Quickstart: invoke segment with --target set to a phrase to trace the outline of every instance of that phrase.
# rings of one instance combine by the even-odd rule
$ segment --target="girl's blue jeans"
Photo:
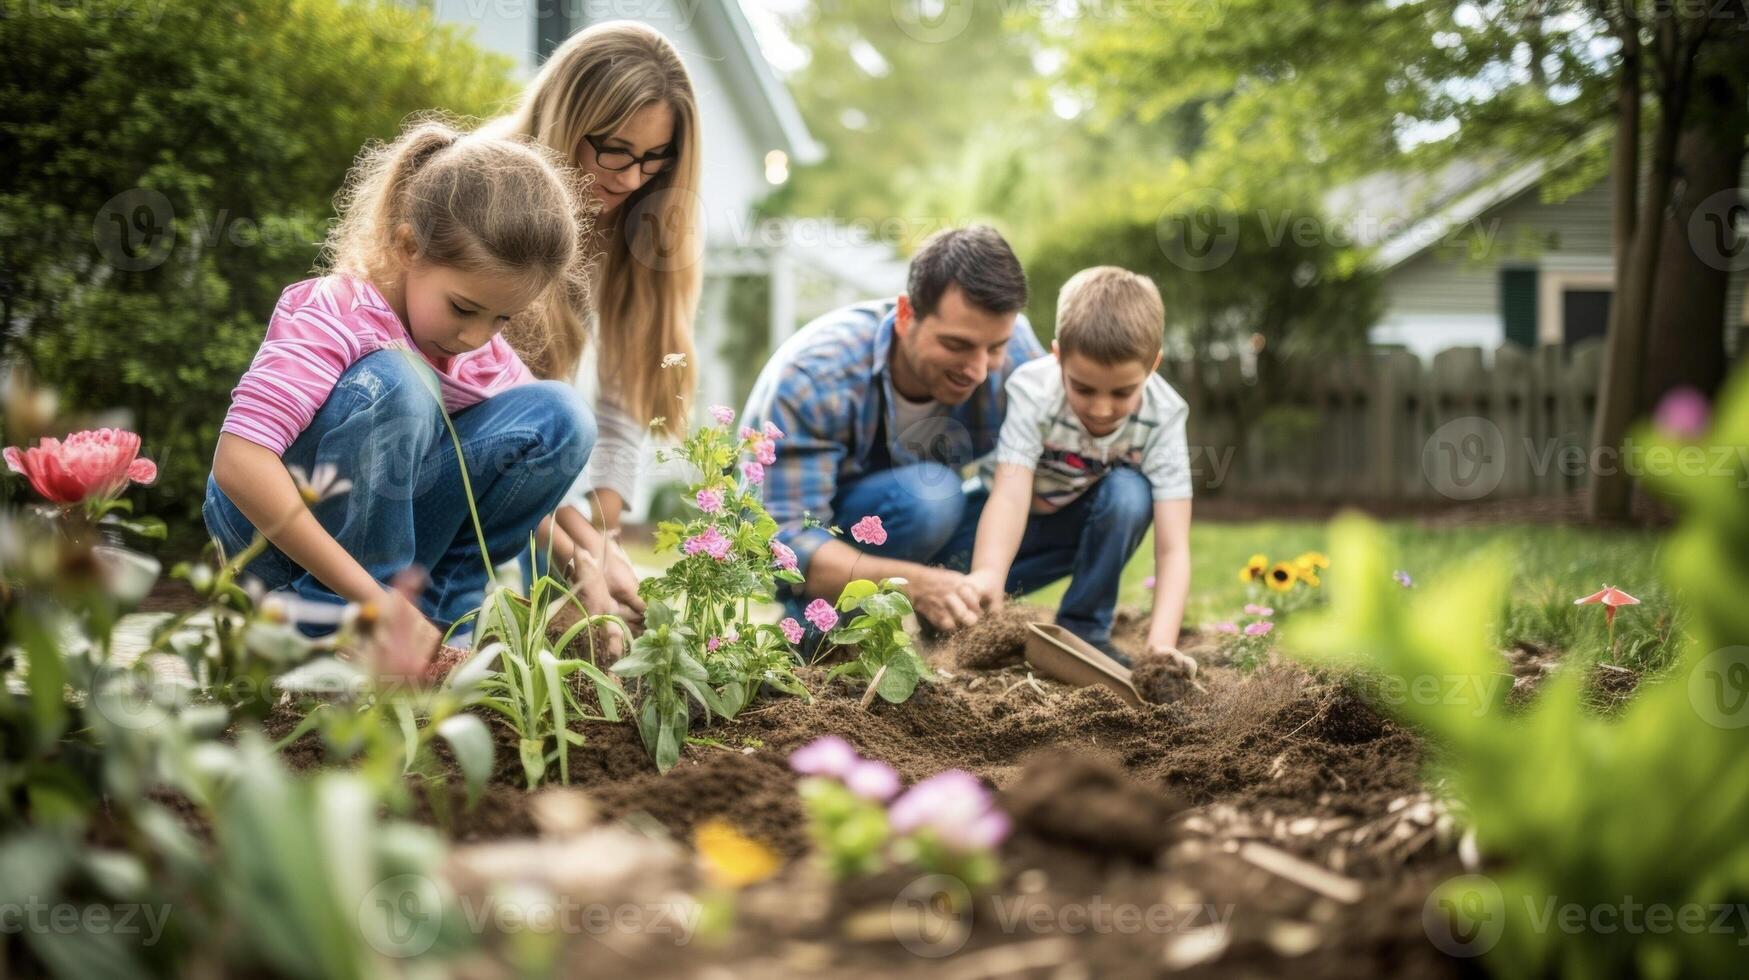
[[[311,506],[320,523],[378,582],[388,583],[397,573],[414,565],[427,571],[429,580],[418,601],[423,613],[444,628],[481,604],[488,576],[452,443],[427,366],[396,349],[370,353],[349,367],[308,426],[283,455],[284,463],[311,473],[322,464],[335,464],[351,490]],[[494,567],[524,551],[539,521],[555,509],[584,466],[597,438],[593,417],[570,385],[546,380],[509,389],[453,415],[490,559]],[[342,600],[271,545],[246,568],[269,590],[289,590],[307,602],[342,604]],[[203,512],[208,529],[227,555],[235,555],[255,537],[255,529],[210,477]]]

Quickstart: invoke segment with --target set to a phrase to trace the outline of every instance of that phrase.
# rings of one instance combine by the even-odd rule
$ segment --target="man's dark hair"
[[[1019,312],[1027,303],[1027,287],[1025,275],[1020,263],[1008,244],[997,231],[987,226],[971,226],[941,231],[929,237],[910,262],[907,291],[916,318],[920,320],[934,313],[949,285],[958,284],[969,303],[987,312],[1001,314]]]

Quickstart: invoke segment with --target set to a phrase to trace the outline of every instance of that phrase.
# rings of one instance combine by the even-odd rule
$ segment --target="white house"
[[[1384,275],[1385,312],[1370,334],[1374,343],[1401,345],[1425,358],[1453,346],[1478,346],[1489,352],[1508,340],[1528,347],[1569,343],[1606,333],[1613,283],[1612,232],[1612,179],[1607,176],[1559,201],[1544,201],[1541,188],[1578,148],[1564,158],[1518,161],[1472,158],[1455,161],[1429,176],[1380,173],[1340,188],[1325,198],[1325,209],[1352,230],[1356,244],[1374,247],[1372,266]],[[1727,338],[1735,338],[1749,321],[1749,263],[1738,261],[1727,303]]]

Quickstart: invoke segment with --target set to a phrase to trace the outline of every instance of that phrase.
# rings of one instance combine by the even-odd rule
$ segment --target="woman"
[[[636,594],[637,578],[616,539],[626,501],[634,494],[645,432],[683,436],[689,411],[691,367],[664,367],[668,355],[692,355],[692,325],[700,288],[699,130],[697,105],[689,75],[674,47],[652,28],[633,22],[616,20],[579,32],[554,51],[514,112],[490,124],[491,132],[529,135],[546,143],[593,180],[592,189],[600,209],[584,248],[595,257],[589,293],[574,295],[571,307],[547,312],[549,322],[514,328],[510,338],[536,375],[549,378],[573,375],[591,331],[599,344],[598,441],[586,472],[594,523],[567,505],[541,527],[543,546],[550,536],[555,561],[578,584],[587,608],[640,620],[643,606]]]

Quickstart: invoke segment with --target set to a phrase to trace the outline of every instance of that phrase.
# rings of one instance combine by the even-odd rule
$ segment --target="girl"
[[[594,421],[567,384],[537,381],[500,334],[511,319],[586,292],[579,279],[579,200],[563,170],[527,141],[464,134],[439,121],[415,124],[393,144],[366,150],[355,168],[325,250],[328,274],[287,287],[270,319],[265,340],[236,389],[221,432],[204,507],[206,523],[225,554],[237,554],[258,530],[273,546],[248,566],[268,589],[293,591],[302,602],[376,604],[391,621],[414,622],[419,657],[430,657],[443,628],[480,603],[488,573],[465,495],[470,487],[493,564],[518,554],[581,471],[594,443]],[[430,571],[422,591],[384,588],[399,572],[414,566]],[[442,410],[451,413],[468,474],[465,486]],[[321,473],[314,486],[293,476]]]
[[[688,419],[693,367],[666,366],[667,355],[692,356],[692,325],[700,289],[702,243],[699,198],[700,141],[697,104],[689,75],[675,48],[652,27],[617,20],[583,30],[555,49],[513,113],[488,125],[487,131],[539,140],[593,179],[592,189],[600,212],[585,250],[594,258],[593,298],[574,293],[569,304],[550,306],[513,327],[510,336],[542,377],[569,377],[578,365],[588,330],[599,336],[597,416],[602,437],[586,473],[594,527],[574,507],[561,507],[551,531],[555,561],[580,583],[584,602],[594,612],[616,612],[635,621],[642,609],[634,575],[616,541],[623,504],[635,494],[646,432],[683,436]]]

